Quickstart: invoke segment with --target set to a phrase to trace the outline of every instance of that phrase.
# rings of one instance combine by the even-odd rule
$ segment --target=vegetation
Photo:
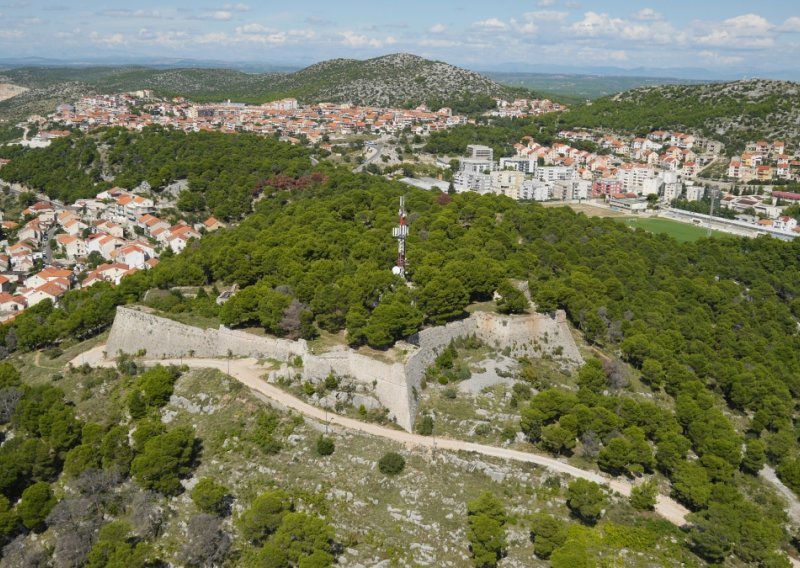
[[[307,150],[255,135],[245,134],[234,136],[218,132],[189,133],[158,127],[148,127],[139,134],[120,128],[113,128],[90,134],[74,133],[70,136],[55,140],[47,149],[11,150],[12,162],[3,168],[3,179],[8,182],[19,182],[43,191],[50,197],[70,203],[77,199],[91,197],[112,185],[104,179],[112,175],[115,185],[131,189],[145,183],[157,193],[176,180],[188,180],[188,191],[181,192],[177,206],[186,212],[209,212],[221,219],[237,219],[250,212],[250,201],[277,180],[277,176],[300,177],[311,169]]]
[[[507,521],[502,502],[489,492],[485,492],[477,499],[467,504],[468,526],[468,532],[467,537],[469,541],[474,563],[478,568],[493,568],[504,555],[506,544],[505,531],[504,527]]]
[[[402,455],[395,452],[388,452],[381,457],[381,458],[378,462],[378,467],[382,474],[393,476],[398,474],[403,471],[406,462]]]
[[[377,106],[415,106],[426,102],[437,108],[448,106],[459,112],[478,112],[495,105],[490,96],[532,96],[527,88],[503,86],[479,74],[441,62],[428,60],[408,54],[393,54],[367,60],[337,59],[321,62],[296,72],[246,73],[228,69],[183,68],[157,69],[142,67],[24,68],[2,71],[6,81],[32,89],[0,104],[0,116],[17,117],[28,114],[49,112],[58,104],[89,93],[114,93],[150,89],[157,95],[168,97],[182,96],[198,102],[218,102],[226,99],[257,104],[286,97],[294,97],[305,103],[322,102],[356,103]]]

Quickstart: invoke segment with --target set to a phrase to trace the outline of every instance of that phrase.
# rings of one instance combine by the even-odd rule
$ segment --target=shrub
[[[323,456],[328,456],[334,453],[335,449],[335,445],[334,441],[330,438],[325,436],[321,436],[317,439],[316,446],[316,451],[318,455]]]
[[[378,465],[380,471],[386,475],[397,475],[405,468],[405,459],[399,454],[395,452],[388,452],[379,460]]]
[[[644,511],[648,510],[650,511],[654,509],[658,492],[656,483],[653,481],[647,481],[649,482],[642,483],[632,488],[630,498],[631,505],[636,509]]]
[[[427,436],[432,435],[434,426],[433,418],[428,415],[422,417],[417,427],[417,432],[422,435]]]
[[[224,516],[228,510],[228,498],[229,492],[227,488],[208,478],[203,478],[196,484],[191,493],[191,497],[193,501],[202,512],[219,516]]]

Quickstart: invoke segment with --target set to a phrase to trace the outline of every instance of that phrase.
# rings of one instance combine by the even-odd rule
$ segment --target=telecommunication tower
[[[408,229],[406,212],[405,207],[405,199],[403,195],[400,197],[399,224],[392,229],[392,235],[398,242],[398,255],[396,263],[392,270],[393,273],[405,279],[406,275],[406,242],[408,234]]]

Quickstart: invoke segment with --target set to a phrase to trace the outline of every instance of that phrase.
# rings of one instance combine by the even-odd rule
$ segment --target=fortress
[[[121,352],[133,355],[145,349],[148,358],[168,358],[187,357],[220,358],[230,356],[274,359],[283,362],[302,359],[302,369],[298,369],[303,379],[314,382],[322,381],[330,374],[350,378],[373,389],[372,393],[387,408],[397,424],[408,431],[412,429],[417,409],[417,395],[426,370],[435,360],[437,356],[452,340],[473,335],[495,348],[509,350],[511,356],[541,356],[547,353],[572,367],[582,364],[583,360],[572,336],[563,311],[556,312],[555,317],[539,314],[507,316],[479,311],[465,319],[437,327],[427,328],[410,337],[403,362],[387,363],[345,347],[340,347],[321,354],[313,353],[305,340],[290,340],[258,335],[221,326],[217,329],[202,329],[157,316],[145,308],[119,307],[107,343],[106,352],[110,358]]]

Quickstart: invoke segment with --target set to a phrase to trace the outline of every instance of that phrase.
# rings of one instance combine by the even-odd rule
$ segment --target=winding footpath
[[[611,478],[595,472],[584,470],[548,456],[499,447],[446,438],[424,436],[338,415],[309,404],[263,380],[262,375],[267,371],[254,359],[249,358],[239,359],[184,358],[180,359],[145,359],[143,364],[186,365],[192,368],[215,368],[231,376],[254,391],[274,401],[280,405],[321,422],[328,421],[335,431],[336,427],[357,431],[401,443],[410,448],[428,448],[436,450],[462,451],[541,466],[551,471],[596,482],[624,496],[630,495],[633,485],[625,480]],[[686,523],[685,518],[689,511],[671,498],[659,494],[654,511],[673,524],[680,526]],[[105,359],[105,345],[101,344],[74,358],[70,363],[76,367],[85,363],[97,367],[115,367],[115,361]]]

